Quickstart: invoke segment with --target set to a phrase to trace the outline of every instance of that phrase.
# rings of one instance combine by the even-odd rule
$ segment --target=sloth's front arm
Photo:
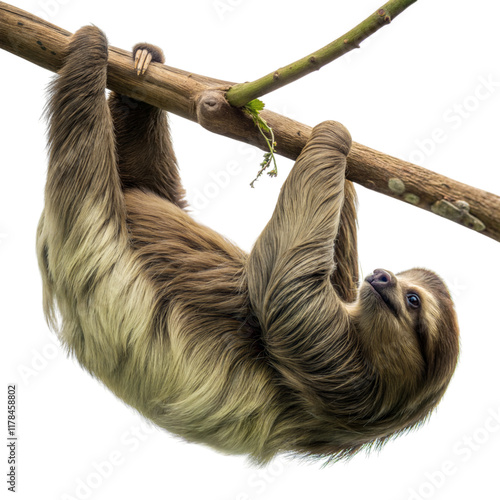
[[[334,256],[335,246],[344,197],[346,159],[351,143],[350,135],[341,124],[331,121],[322,123],[313,129],[311,136],[296,162],[282,189],[273,215],[251,252],[248,263],[248,279],[251,304],[263,330],[264,341],[271,357],[280,368],[290,372],[315,370],[323,365],[322,358],[328,359],[327,352],[335,345],[327,338],[336,331],[346,331],[348,318],[331,279],[336,267]]]

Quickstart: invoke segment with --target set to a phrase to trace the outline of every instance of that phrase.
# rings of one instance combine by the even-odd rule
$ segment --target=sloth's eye
[[[408,304],[411,308],[415,309],[419,308],[421,304],[419,296],[415,293],[409,293],[406,295],[406,299]]]

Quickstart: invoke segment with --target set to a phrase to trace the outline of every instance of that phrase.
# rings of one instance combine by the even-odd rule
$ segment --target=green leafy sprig
[[[266,173],[272,177],[276,177],[278,173],[277,168],[277,164],[275,156],[276,147],[276,143],[273,130],[261,116],[260,113],[266,105],[258,99],[254,99],[245,105],[243,109],[251,116],[255,124],[266,141],[269,151],[266,152],[260,166],[261,167],[254,180],[249,184],[253,188],[255,182],[271,164],[272,161],[274,168]]]

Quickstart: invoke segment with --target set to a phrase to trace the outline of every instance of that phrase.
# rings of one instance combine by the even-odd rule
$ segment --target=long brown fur
[[[356,241],[356,203],[353,185],[345,179],[346,158],[352,141],[347,130],[336,122],[324,122],[316,127],[282,188],[275,211],[250,255],[188,215],[164,111],[113,92],[106,102],[107,38],[95,27],[83,27],[71,38],[64,65],[51,89],[49,142],[50,152],[45,205],[38,231],[38,255],[44,286],[44,307],[49,322],[58,330],[63,344],[91,374],[101,380],[118,396],[160,426],[190,441],[205,443],[224,452],[246,454],[262,464],[281,452],[332,459],[348,457],[364,446],[380,445],[390,437],[422,422],[440,400],[453,373],[458,353],[458,328],[452,302],[443,282],[430,271],[415,269],[395,276],[387,272],[371,276],[359,289]],[[133,50],[146,49],[156,61],[163,62],[162,51],[144,43]],[[408,305],[409,292],[419,295],[422,304],[417,310]]]

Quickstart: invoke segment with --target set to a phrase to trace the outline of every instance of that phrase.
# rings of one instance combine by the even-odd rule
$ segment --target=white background
[[[439,409],[426,426],[387,445],[380,454],[360,455],[349,462],[326,467],[279,458],[266,469],[252,468],[243,457],[224,456],[202,446],[187,444],[151,427],[65,356],[43,321],[41,306],[41,286],[34,250],[36,225],[42,208],[46,164],[45,123],[41,117],[51,73],[6,52],[0,51],[1,82],[0,159],[0,221],[2,397],[5,411],[7,382],[18,384],[18,499],[59,499],[198,498],[219,500],[333,498],[400,500],[475,498],[497,499],[500,464],[500,337],[499,314],[500,244],[437,216],[378,194],[359,188],[360,259],[364,275],[379,266],[396,271],[420,265],[439,271],[452,289],[460,320],[462,353],[457,372]],[[492,0],[420,1],[350,54],[298,82],[263,98],[268,108],[312,126],[326,118],[344,122],[357,142],[421,165],[468,184],[500,194],[500,87],[498,5]],[[322,47],[361,21],[382,4],[381,0],[331,1],[208,0],[163,1],[32,0],[12,3],[72,32],[90,22],[104,29],[111,44],[129,50],[136,41],[148,41],[164,47],[170,66],[231,81],[251,80]],[[253,191],[248,186],[259,167],[261,151],[209,133],[195,124],[174,116],[171,121],[175,146],[186,188],[199,218],[248,250],[271,214],[280,187],[292,164],[280,157],[278,180],[262,179]],[[6,491],[7,447],[0,453],[1,491]],[[441,143],[431,143],[435,129],[441,130]]]

